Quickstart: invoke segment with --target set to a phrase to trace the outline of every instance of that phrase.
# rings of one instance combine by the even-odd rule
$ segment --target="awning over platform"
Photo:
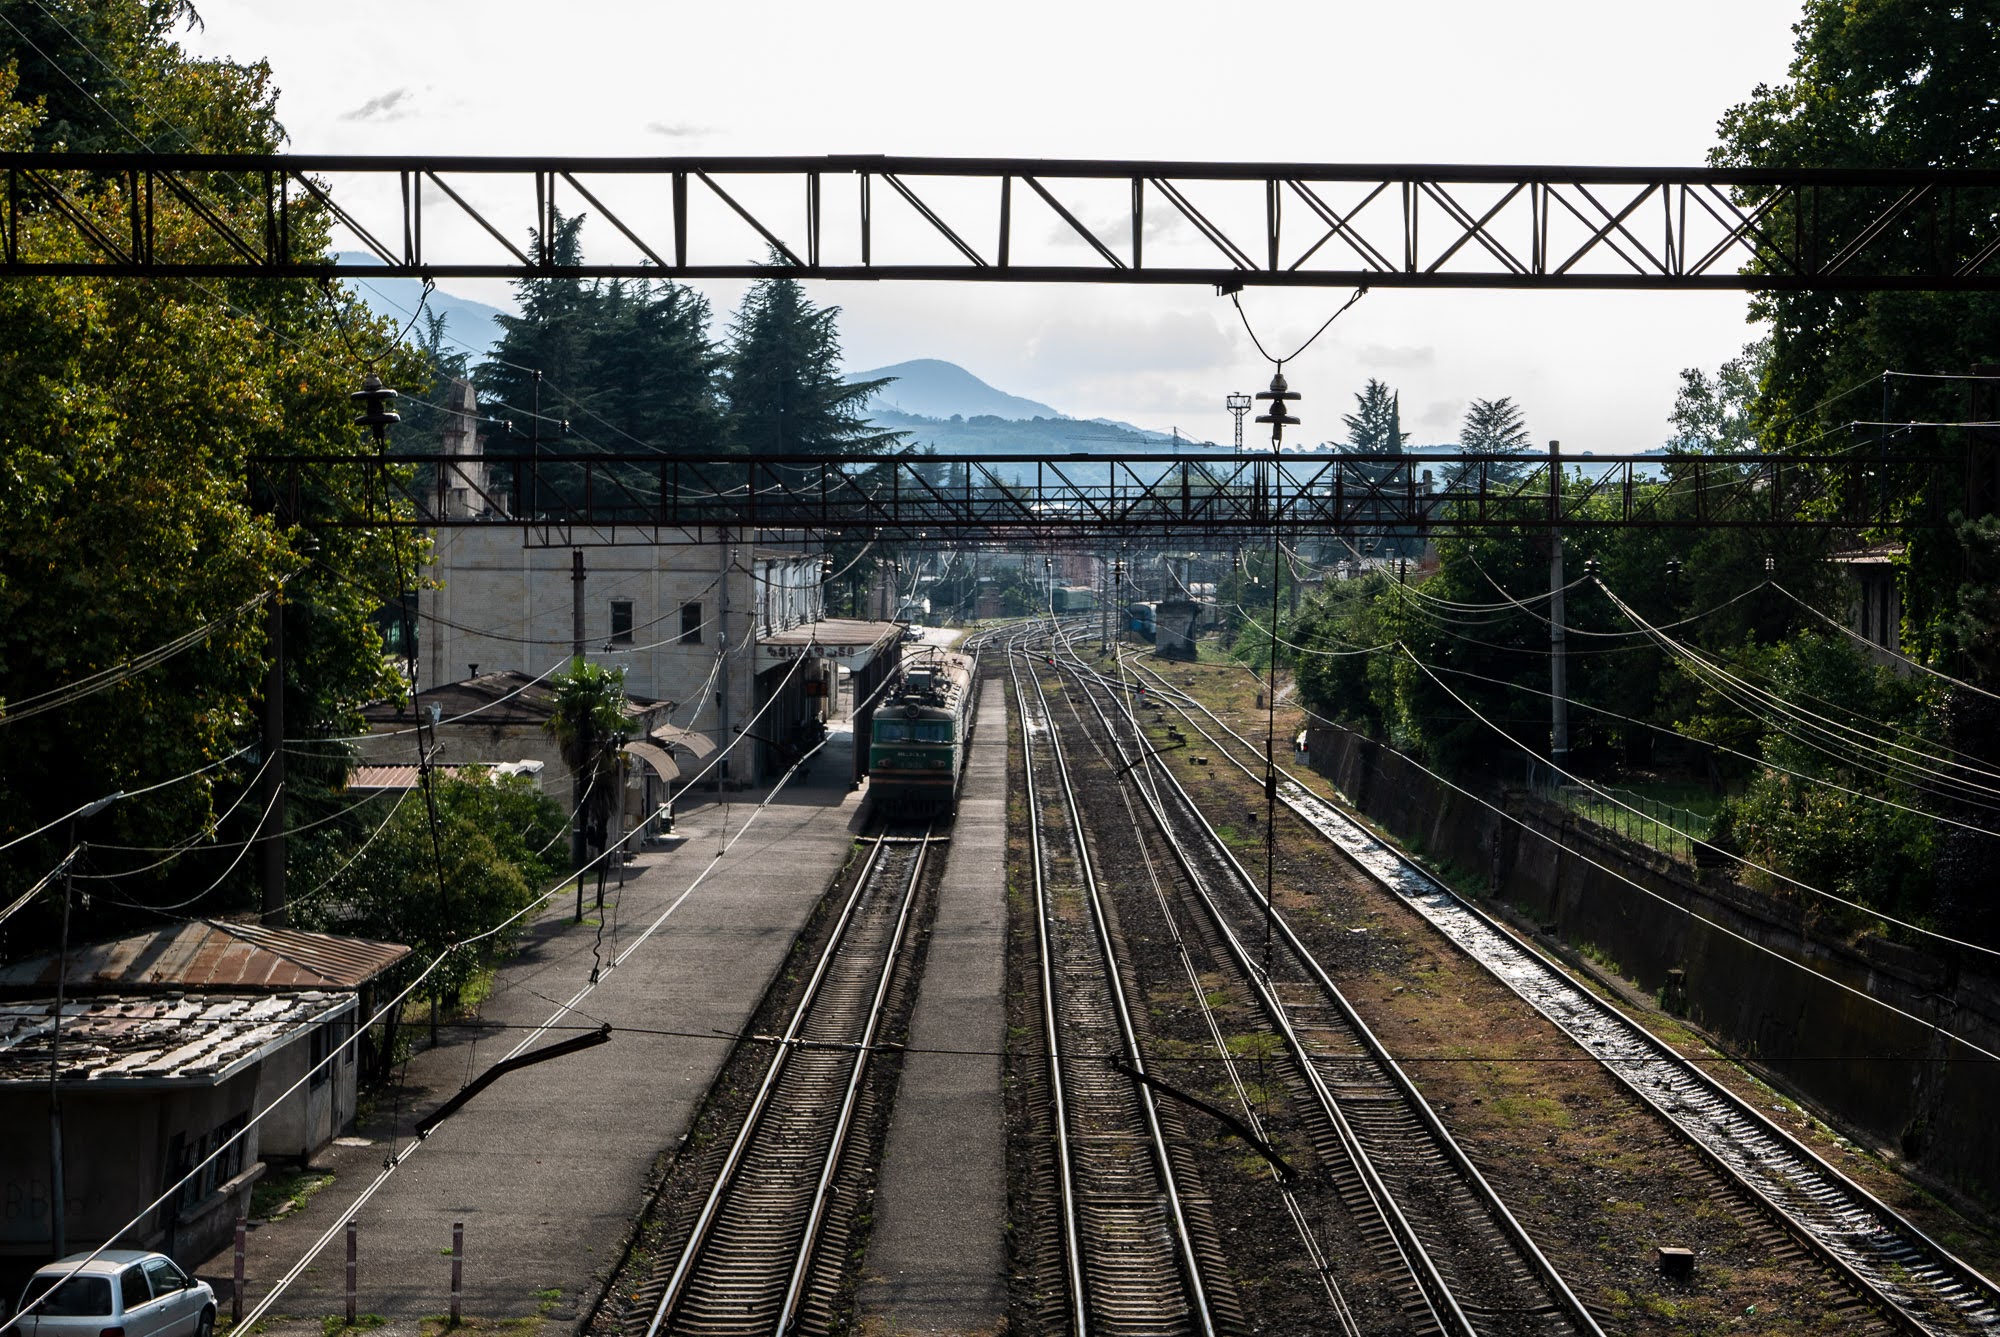
[[[670,783],[679,779],[681,772],[680,767],[664,747],[653,743],[638,741],[632,741],[625,744],[623,750],[640,761],[651,770],[663,781]]]
[[[799,625],[761,637],[757,640],[757,665],[759,670],[805,656],[829,659],[852,672],[872,661],[884,648],[892,648],[899,644],[904,632],[904,624],[889,621],[831,618]]]
[[[689,773],[717,751],[717,744],[710,736],[690,730],[664,724],[652,730],[645,741],[664,752],[683,775]]]

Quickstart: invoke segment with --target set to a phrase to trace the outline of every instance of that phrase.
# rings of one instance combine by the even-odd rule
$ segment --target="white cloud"
[[[1467,404],[1464,399],[1442,399],[1429,401],[1415,418],[1415,424],[1434,433],[1455,437],[1457,428],[1460,424]]]
[[[398,87],[368,100],[358,107],[341,114],[339,119],[346,121],[396,121],[405,119],[413,114],[413,110],[408,104],[412,94],[408,87]]]
[[[1436,361],[1436,349],[1431,346],[1402,347],[1379,344],[1365,344],[1356,351],[1356,357],[1363,363],[1383,369],[1401,369],[1433,366]]]

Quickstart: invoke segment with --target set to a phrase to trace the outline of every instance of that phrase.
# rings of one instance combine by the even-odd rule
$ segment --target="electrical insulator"
[[[349,396],[362,407],[363,411],[355,420],[357,424],[368,427],[378,442],[384,441],[387,428],[400,422],[400,415],[390,408],[389,404],[399,396],[396,390],[385,387],[379,377],[371,372],[365,378],[363,388]]]
[[[1269,390],[1255,394],[1255,400],[1271,402],[1270,412],[1257,416],[1254,421],[1259,424],[1270,424],[1273,429],[1272,438],[1274,449],[1280,444],[1283,426],[1300,424],[1300,419],[1287,413],[1286,408],[1289,402],[1299,401],[1302,397],[1298,392],[1291,391],[1281,369],[1274,374]]]
[[[1601,573],[1601,561],[1594,556],[1585,560],[1584,569],[1586,576],[1595,577]]]

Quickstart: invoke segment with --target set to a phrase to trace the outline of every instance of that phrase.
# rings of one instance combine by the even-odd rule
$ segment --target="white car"
[[[208,1284],[190,1276],[165,1255],[139,1250],[109,1249],[85,1263],[91,1255],[79,1253],[41,1268],[31,1278],[14,1313],[34,1307],[4,1332],[6,1337],[212,1337],[217,1310],[214,1293]]]

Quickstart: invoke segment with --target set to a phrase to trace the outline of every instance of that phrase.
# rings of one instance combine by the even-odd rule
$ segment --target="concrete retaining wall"
[[[1383,745],[1346,731],[1315,726],[1307,738],[1310,763],[1368,816],[1412,848],[1451,868],[1461,886],[1482,887],[1566,942],[1586,946],[1644,989],[1659,992],[1673,969],[1685,972],[1686,1014],[1735,1049],[1795,1085],[1801,1094],[1945,1182],[1985,1200],[2000,1197],[2000,1140],[1989,1135],[1990,1111],[2000,1107],[2000,1066],[1940,1032],[1939,1027],[1990,1051],[2000,1051],[2000,975],[1982,957],[1910,949],[1874,938],[1846,941],[1818,903],[1758,893],[1712,871],[1699,873],[1520,791],[1461,794]]]

